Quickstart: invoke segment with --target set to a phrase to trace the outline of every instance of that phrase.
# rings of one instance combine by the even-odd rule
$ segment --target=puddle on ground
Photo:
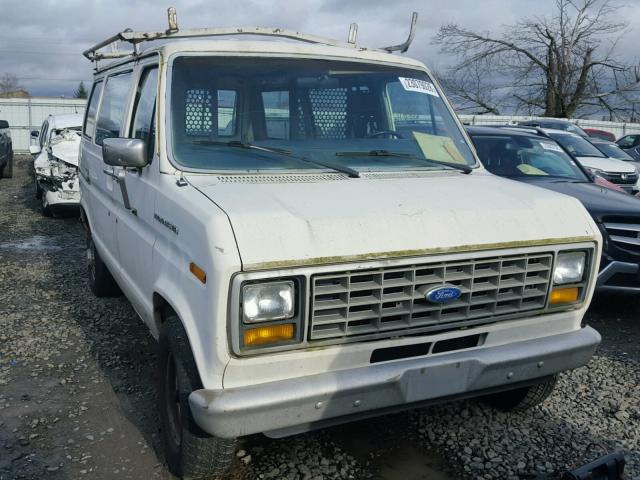
[[[336,428],[334,440],[342,446],[345,451],[363,463],[369,461],[375,480],[451,480],[455,478],[449,473],[444,460],[436,452],[424,450],[409,440],[399,424],[387,431],[372,429],[368,426],[366,421]],[[389,419],[373,419],[368,422],[389,422]],[[389,417],[393,424],[393,417]]]
[[[40,235],[35,235],[31,237],[23,240],[0,243],[0,250],[30,251],[43,251],[60,250],[61,246],[57,245],[53,238]]]

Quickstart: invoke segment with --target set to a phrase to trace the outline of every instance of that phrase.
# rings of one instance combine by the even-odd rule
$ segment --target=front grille
[[[632,185],[637,183],[638,179],[638,173],[629,174],[625,174],[612,172],[603,172],[605,178],[613,183],[617,184],[626,185]]]
[[[622,219],[618,219],[615,221],[605,221],[603,224],[609,236],[609,240],[621,248],[636,253],[640,253],[640,219],[629,219],[627,222]]]
[[[313,275],[312,281],[309,340],[317,340],[385,333],[389,335],[442,329],[494,321],[496,317],[545,308],[552,267],[552,253],[494,257],[453,262],[423,263],[406,266]],[[463,292],[457,300],[445,304],[427,302],[425,295],[429,289],[446,284],[456,285]]]

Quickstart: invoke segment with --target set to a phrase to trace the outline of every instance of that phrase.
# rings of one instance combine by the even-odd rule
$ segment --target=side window
[[[84,134],[90,138],[93,138],[95,131],[96,114],[101,93],[102,93],[103,81],[101,80],[94,84],[87,109],[84,125]]]
[[[623,148],[631,148],[634,144],[637,136],[633,135],[627,135],[618,141],[618,145]]]
[[[152,67],[147,69],[143,72],[137,94],[136,103],[134,108],[131,137],[144,140],[147,145],[147,152],[149,160],[153,156],[155,133],[155,125],[154,118],[156,101],[158,69],[157,67]]]
[[[270,91],[266,92],[262,92],[262,99],[264,110],[267,138],[274,139],[288,140],[290,135],[290,103],[288,91]]]
[[[39,140],[39,145],[41,149],[45,147],[47,134],[48,132],[48,121],[45,121],[42,126],[41,129]]]
[[[103,98],[100,107],[96,126],[95,139],[95,144],[102,145],[104,138],[118,137],[124,121],[125,109],[129,92],[129,87],[131,82],[132,72],[127,72],[114,75],[109,77],[106,82]]]

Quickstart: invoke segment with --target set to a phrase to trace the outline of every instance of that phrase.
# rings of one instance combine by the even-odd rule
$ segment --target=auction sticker
[[[541,145],[543,149],[548,150],[560,152],[564,152],[562,148],[558,145],[548,142],[540,142],[540,146]]]
[[[402,85],[405,90],[428,94],[433,96],[440,97],[434,85],[430,82],[424,80],[411,78],[402,77],[398,77]]]

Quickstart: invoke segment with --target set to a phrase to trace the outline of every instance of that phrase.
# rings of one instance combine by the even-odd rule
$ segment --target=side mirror
[[[40,133],[38,130],[31,130],[30,134],[31,138],[35,138],[34,139],[39,137]]]
[[[36,155],[40,153],[41,151],[41,147],[38,145],[32,145],[29,147],[29,151],[31,155]]]
[[[144,167],[148,164],[146,143],[140,139],[118,138],[107,138],[103,140],[102,150],[103,154],[103,160],[105,164],[113,166],[119,166],[129,168],[140,168]]]
[[[0,120],[0,129],[5,129],[9,128],[9,124],[8,121],[4,120]]]

